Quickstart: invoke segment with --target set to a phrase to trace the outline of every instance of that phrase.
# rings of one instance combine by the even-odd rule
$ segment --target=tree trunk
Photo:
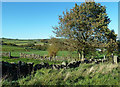
[[[104,54],[104,58],[105,60],[105,56]]]
[[[84,51],[81,52],[82,57],[82,61],[84,58]]]
[[[81,56],[79,52],[79,61]]]
[[[79,49],[78,48],[78,53],[79,61],[81,58],[81,53]]]

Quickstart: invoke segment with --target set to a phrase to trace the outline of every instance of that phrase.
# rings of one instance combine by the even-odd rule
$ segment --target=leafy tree
[[[118,47],[118,54],[120,57],[120,40],[117,41]]]
[[[58,48],[54,45],[50,45],[48,49],[49,56],[55,57],[58,51]]]
[[[109,38],[111,39],[108,40],[107,49],[108,55],[112,54],[111,53],[113,54],[117,52],[118,50],[117,49],[118,45],[116,40],[116,36],[117,36],[114,31],[115,30],[111,30],[110,34],[109,32]]]
[[[118,49],[120,53],[120,39],[118,42]]]
[[[65,13],[64,11],[62,16],[61,14],[59,17],[59,26],[55,27],[54,28],[53,26],[54,30],[53,32],[57,35],[55,36],[63,38],[65,39],[65,44],[68,48],[72,48],[76,50],[82,58],[84,58],[86,52],[92,49],[101,48],[105,47],[105,48],[109,47],[110,40],[112,42],[115,42],[113,38],[110,37],[110,34],[115,35],[108,27],[109,22],[110,24],[110,19],[107,15],[106,11],[106,7],[101,5],[100,3],[90,2],[86,2],[79,5],[75,4],[75,7],[74,7],[68,11],[67,9]],[[112,38],[112,41],[111,40]]]
[[[55,57],[57,53],[60,49],[61,48],[60,45],[61,47],[60,40],[56,38],[51,38],[49,42],[50,44],[48,48],[49,57],[50,56]]]

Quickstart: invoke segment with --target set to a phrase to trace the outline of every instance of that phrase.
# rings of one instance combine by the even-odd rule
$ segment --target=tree
[[[55,57],[58,52],[59,51],[61,47],[59,46],[61,46],[60,41],[59,39],[55,38],[51,38],[49,42],[50,44],[48,48],[49,57],[50,56]]]
[[[111,53],[113,54],[117,52],[117,49],[118,45],[116,40],[117,36],[114,31],[115,30],[111,30],[110,34],[109,32],[109,37],[107,38],[109,38],[108,42],[107,47],[108,54],[112,54]]]
[[[68,11],[67,9],[65,13],[64,11],[62,16],[61,14],[59,17],[59,26],[55,27],[53,27],[54,31],[53,31],[56,35],[58,37],[64,38],[65,40],[65,42],[64,42],[68,48],[74,48],[79,53],[79,57],[81,56],[83,59],[87,50],[88,51],[92,48],[94,49],[102,47],[108,47],[108,44],[112,38],[109,36],[111,32],[114,36],[115,35],[108,27],[109,22],[110,24],[110,19],[107,15],[106,11],[106,7],[101,5],[100,3],[90,2],[86,2],[79,5],[75,4],[75,7],[74,7]]]
[[[49,56],[55,57],[58,51],[58,48],[54,45],[50,45],[48,49]]]
[[[120,55],[120,40],[117,41],[118,46],[117,50],[118,48],[118,53],[117,53],[119,57]]]

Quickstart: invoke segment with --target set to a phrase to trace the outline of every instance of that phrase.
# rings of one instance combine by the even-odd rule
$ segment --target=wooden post
[[[118,57],[116,56],[115,55],[113,60],[116,65],[118,62]]]
[[[104,54],[104,58],[105,60],[105,56]]]
[[[79,54],[79,61],[80,59],[80,52]]]
[[[9,52],[9,58],[11,58],[11,52]]]

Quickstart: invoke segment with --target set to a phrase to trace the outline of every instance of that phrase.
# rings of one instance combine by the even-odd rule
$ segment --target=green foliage
[[[50,45],[48,49],[49,56],[55,57],[56,56],[59,49],[58,49],[56,45]]]
[[[106,7],[101,5],[100,3],[90,2],[86,2],[79,5],[75,4],[75,8],[74,6],[72,10],[71,8],[70,11],[63,12],[63,13],[62,17],[60,14],[59,19],[59,26],[57,27],[53,27],[54,29],[54,31],[53,31],[56,35],[58,37],[65,38],[64,43],[67,47],[69,49],[73,49],[77,51],[78,51],[79,55],[80,53],[82,57],[89,51],[94,52],[96,48],[109,48],[107,49],[109,52],[113,51],[116,46],[116,35],[112,29],[111,31],[108,27],[109,22],[110,24],[110,19],[107,15],[106,11]]]
[[[31,43],[35,45],[43,45],[44,43],[49,41],[49,39],[45,39],[47,41],[43,42],[40,41],[45,40],[43,39],[28,39],[24,40],[20,39],[12,39],[2,38],[3,43],[7,43],[5,44],[9,43],[16,44],[18,46],[23,46],[28,44],[32,44]]]
[[[55,57],[60,49],[60,45],[61,46],[59,42],[59,39],[53,38],[51,38],[50,42],[49,40],[50,46],[49,44],[48,50],[49,56]]]
[[[117,53],[119,56],[120,52],[120,40],[117,41],[118,47],[118,53]]]
[[[31,47],[36,46],[32,43],[28,43],[28,44],[22,46],[27,47]]]
[[[38,50],[46,51],[48,47],[48,44],[43,44],[45,45],[36,45],[30,48]]]
[[[25,51],[25,49],[21,47],[14,46],[8,45],[2,45],[2,51],[4,52],[5,51],[9,52],[18,51],[22,51],[20,52]]]
[[[44,39],[40,40],[42,43],[48,43],[49,41],[49,39]]]

